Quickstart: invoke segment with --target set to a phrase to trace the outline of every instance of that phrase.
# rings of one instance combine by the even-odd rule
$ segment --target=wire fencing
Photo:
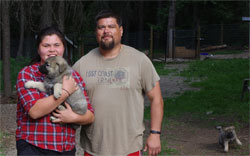
[[[177,29],[173,31],[173,56],[177,58],[180,57],[194,57],[193,53],[195,53],[198,48],[201,49],[211,46],[218,45],[224,45],[224,44],[228,47],[234,47],[242,49],[248,47],[249,39],[249,23],[240,23],[238,24],[222,24],[206,25],[200,26],[200,32],[197,31],[197,29]],[[167,48],[167,31],[160,31],[154,30],[151,32],[148,30],[141,32],[124,32],[122,40],[122,43],[131,46],[144,52],[151,58],[160,58],[169,57],[169,52]],[[87,54],[90,50],[98,46],[95,35],[93,34],[86,34],[73,33],[66,35],[78,46],[72,50],[72,56],[73,62],[83,55]],[[36,54],[35,41],[35,37],[29,37],[24,40],[23,56],[31,56]],[[13,39],[11,45],[11,56],[15,58],[18,47],[18,43],[19,39]],[[199,32],[200,38],[197,38]]]

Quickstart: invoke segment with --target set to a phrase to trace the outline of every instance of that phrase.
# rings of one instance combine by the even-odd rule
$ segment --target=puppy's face
[[[229,126],[231,127],[225,127],[224,129],[225,137],[228,139],[233,139],[235,136],[235,130],[234,126]]]
[[[47,75],[47,77],[52,78],[54,78],[58,76],[66,70],[68,65],[67,63],[62,57],[58,56],[53,56],[55,57],[51,57],[46,60],[44,64],[39,67],[39,71],[42,73]]]

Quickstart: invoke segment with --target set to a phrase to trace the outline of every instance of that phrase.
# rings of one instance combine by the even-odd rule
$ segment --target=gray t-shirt
[[[154,87],[156,83],[160,79],[151,62],[145,54],[131,47],[124,45],[123,44],[119,55],[112,59],[105,59],[99,52],[98,48],[94,49],[75,63],[73,67],[74,70],[78,71],[83,78],[86,84],[86,89],[92,105],[95,110],[95,119],[94,123],[82,127],[80,143],[82,147],[89,153],[95,155],[126,155],[143,149],[143,131],[145,130],[143,122],[144,112],[144,95]]]

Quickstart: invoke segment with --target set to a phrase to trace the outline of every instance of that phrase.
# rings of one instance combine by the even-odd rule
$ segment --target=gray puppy
[[[34,88],[47,93],[51,96],[53,94],[56,99],[60,98],[62,93],[62,85],[63,77],[66,76],[70,77],[72,73],[73,69],[69,66],[65,59],[59,56],[55,56],[47,59],[44,64],[39,67],[39,71],[42,73],[46,74],[45,79],[44,77],[44,82],[28,81],[25,84],[25,88]],[[67,103],[69,103],[73,111],[79,114],[85,114],[87,109],[87,100],[79,86],[79,89],[69,96],[66,100]],[[61,105],[57,107],[60,110],[64,110],[65,106]],[[73,128],[77,129],[80,126],[76,124],[72,124]],[[50,118],[52,121],[56,119],[53,115]]]
[[[224,147],[224,151],[227,152],[228,152],[229,148],[229,143],[235,142],[239,145],[241,146],[242,144],[238,138],[235,131],[235,127],[233,126],[223,128],[220,126],[215,127],[220,131],[219,138],[219,144],[223,146]]]

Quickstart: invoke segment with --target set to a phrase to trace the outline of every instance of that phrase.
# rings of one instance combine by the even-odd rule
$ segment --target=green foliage
[[[10,69],[11,75],[11,83],[13,87],[13,90],[15,90],[15,87],[14,87],[16,83],[18,73],[24,66],[29,65],[27,64],[31,61],[30,60],[29,58],[21,58],[15,59],[11,58],[11,71]],[[0,91],[3,91],[4,85],[3,79],[2,75],[3,77],[2,65],[2,61],[0,61],[0,71],[1,75],[0,73],[1,86]]]

